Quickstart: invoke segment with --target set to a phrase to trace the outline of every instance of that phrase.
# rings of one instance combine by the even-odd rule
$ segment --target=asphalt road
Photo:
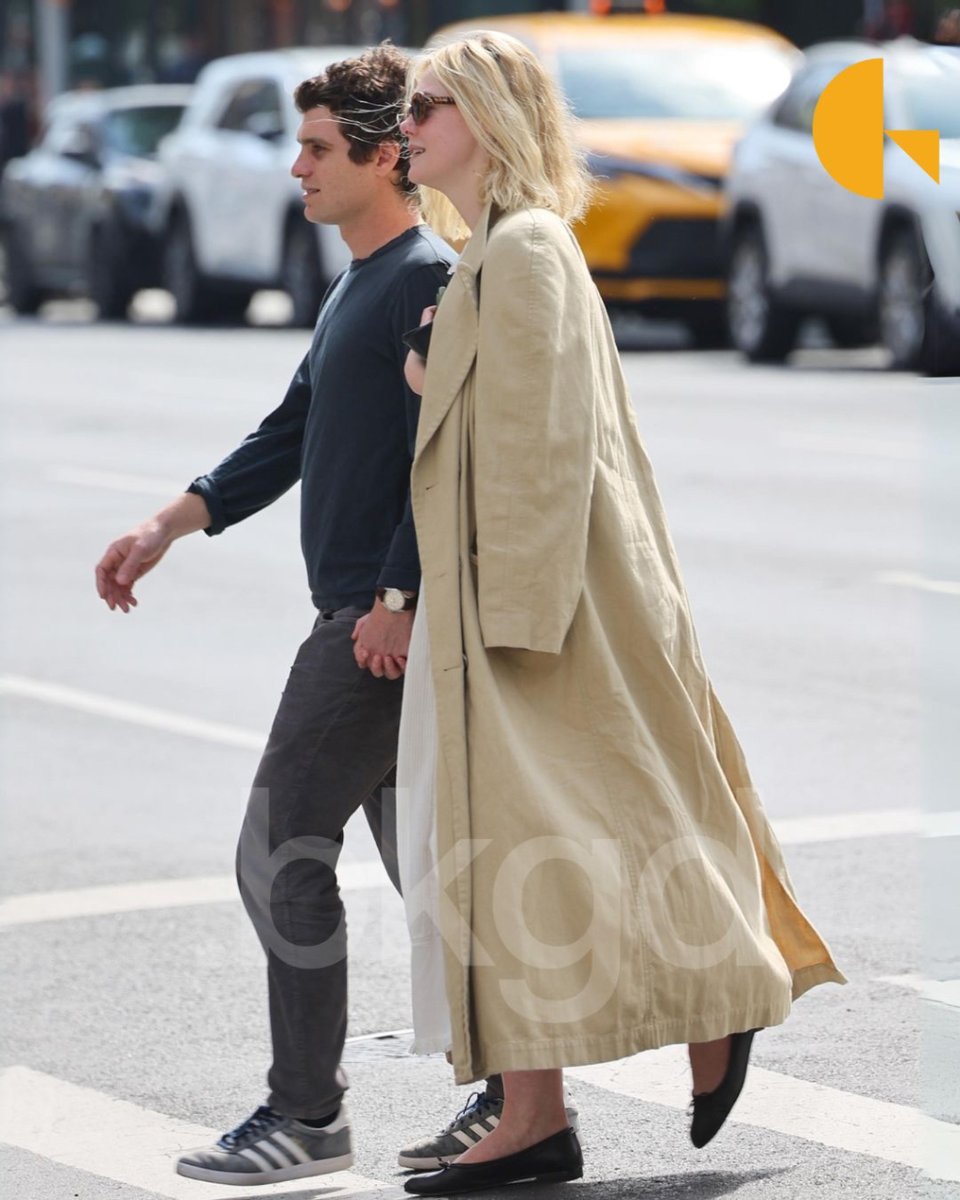
[[[175,1150],[235,1124],[263,1100],[268,1047],[261,952],[229,887],[235,837],[257,755],[292,656],[312,620],[299,553],[295,494],[218,539],[187,538],[139,588],[141,606],[129,616],[108,612],[93,592],[93,566],[106,544],[210,466],[280,400],[307,336],[267,324],[234,330],[179,331],[145,308],[134,326],[94,325],[84,304],[65,304],[24,322],[0,313],[3,555],[0,601],[4,717],[0,766],[0,953],[3,962],[0,1163],[16,1200],[285,1195],[304,1200],[398,1187],[397,1146],[443,1124],[466,1099],[441,1059],[410,1058],[402,1031],[410,1024],[403,910],[381,879],[369,835],[356,823],[347,832],[352,1015],[347,1056],[357,1148],[355,1173],[258,1191],[190,1183],[171,1174]],[[960,966],[956,929],[959,830],[956,809],[960,567],[957,539],[960,384],[886,373],[879,351],[803,350],[789,369],[745,368],[732,353],[688,353],[679,338],[628,330],[625,369],[672,524],[709,667],[784,843],[796,890],[851,980],[804,996],[787,1024],[758,1037],[749,1087],[725,1132],[703,1153],[686,1140],[684,1062],[668,1052],[575,1073],[569,1083],[580,1109],[588,1175],[565,1193],[590,1200],[708,1198],[960,1197]],[[920,1173],[926,1143],[936,1179]],[[920,1128],[915,1105],[938,1119]]]

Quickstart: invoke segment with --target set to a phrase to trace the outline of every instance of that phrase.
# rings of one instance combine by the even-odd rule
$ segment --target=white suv
[[[299,185],[289,172],[297,154],[296,132],[300,118],[291,95],[299,83],[322,72],[330,63],[363,53],[358,47],[329,46],[315,49],[292,49],[236,55],[213,61],[200,72],[190,104],[178,129],[161,143],[158,155],[166,177],[157,197],[152,220],[163,241],[163,280],[174,297],[177,320],[188,323],[241,317],[254,290],[281,287],[291,295],[294,325],[312,327],[326,283],[350,261],[349,251],[335,227],[306,223]]]
[[[941,375],[960,373],[960,49],[932,46],[905,39],[882,46],[860,42],[824,44],[807,52],[807,61],[782,97],[737,145],[727,184],[728,206],[724,224],[729,263],[728,316],[733,343],[751,361],[783,361],[795,345],[799,324],[806,315],[822,316],[839,345],[865,344],[879,339],[890,351],[891,366]],[[884,129],[939,129],[941,141],[941,173],[939,185],[888,138],[884,149],[885,195],[880,201],[856,195],[833,181],[819,161],[812,139],[812,116],[821,92],[834,76],[854,62],[881,57],[884,61]]]

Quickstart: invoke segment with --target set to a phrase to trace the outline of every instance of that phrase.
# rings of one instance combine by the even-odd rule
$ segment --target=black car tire
[[[176,216],[171,225],[163,249],[162,276],[164,286],[172,295],[175,307],[175,321],[184,324],[194,324],[210,322],[218,316],[215,290],[197,267],[188,219],[183,212]]]
[[[35,282],[32,268],[28,256],[14,227],[8,226],[4,228],[2,237],[5,263],[5,286],[7,301],[19,315],[35,315],[45,298],[45,293]]]
[[[107,226],[100,226],[91,237],[88,283],[91,297],[97,305],[100,319],[124,319],[136,288],[130,283],[129,266],[122,253],[122,236],[118,230],[112,230]]]
[[[899,370],[919,370],[923,365],[929,307],[927,295],[930,274],[916,233],[903,227],[888,238],[882,252],[879,277],[878,313],[880,340],[890,355],[892,369]]]
[[[725,307],[722,302],[700,301],[692,305],[688,313],[685,313],[683,318],[697,349],[727,349],[730,345],[730,331],[727,323]]]
[[[783,362],[795,346],[802,314],[779,303],[773,295],[769,286],[766,248],[759,228],[750,224],[742,228],[735,236],[730,262],[728,282],[727,314],[730,336],[734,346],[752,362]]]
[[[296,216],[289,222],[284,242],[281,282],[283,289],[290,295],[292,306],[291,325],[300,328],[314,328],[325,287],[316,234],[312,226],[300,216]]]

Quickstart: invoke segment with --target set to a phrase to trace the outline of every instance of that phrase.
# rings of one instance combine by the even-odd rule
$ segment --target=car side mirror
[[[245,130],[266,141],[276,141],[282,139],[286,132],[279,114],[264,111],[251,114],[245,122]]]
[[[95,167],[100,165],[100,158],[98,146],[92,130],[82,127],[73,131],[68,137],[61,150],[62,156],[82,163],[88,166]]]

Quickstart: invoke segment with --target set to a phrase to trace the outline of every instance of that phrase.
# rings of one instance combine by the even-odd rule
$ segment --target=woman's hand
[[[404,365],[404,375],[409,388],[418,395],[422,395],[425,375],[426,360],[414,351],[409,350]],[[436,305],[425,308],[422,313],[420,321],[421,325],[432,323],[436,312]]]

